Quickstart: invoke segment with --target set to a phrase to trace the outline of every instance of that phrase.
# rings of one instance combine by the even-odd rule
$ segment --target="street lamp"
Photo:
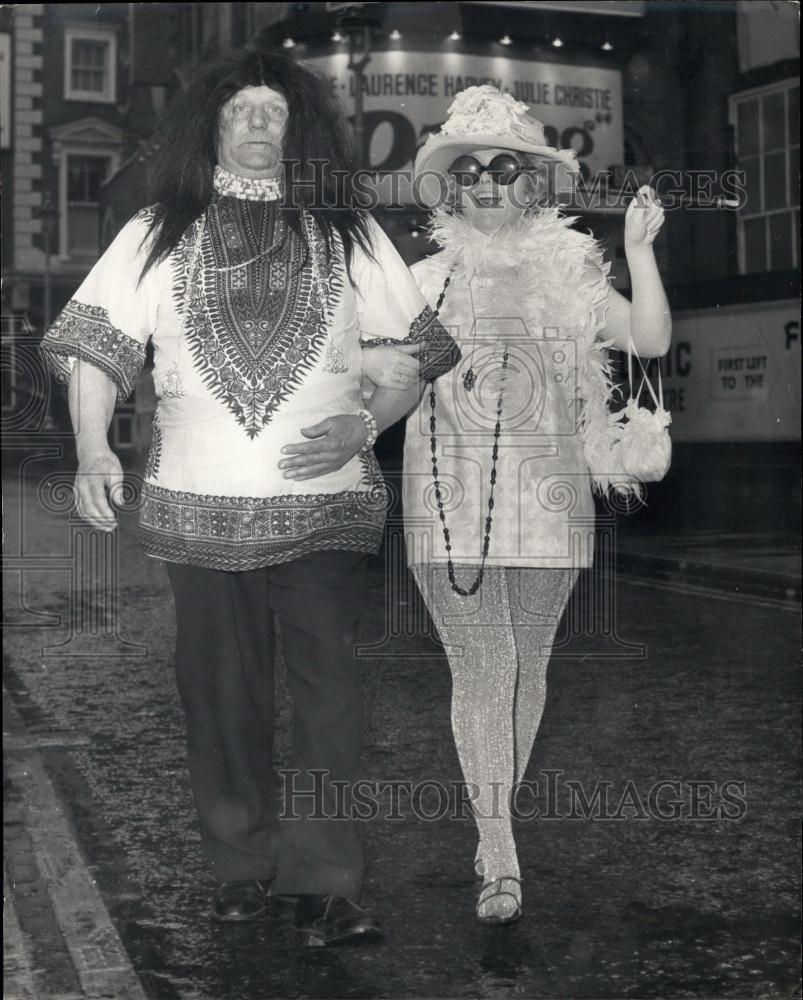
[[[348,67],[353,73],[355,91],[354,96],[354,142],[356,166],[360,168],[367,165],[367,152],[365,139],[363,81],[365,68],[370,61],[371,30],[381,27],[378,21],[366,15],[362,3],[349,4],[338,20],[338,28],[348,39]]]

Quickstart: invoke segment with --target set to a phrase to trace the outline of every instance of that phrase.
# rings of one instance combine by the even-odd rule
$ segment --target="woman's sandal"
[[[490,882],[482,888],[477,904],[477,919],[482,923],[488,925],[499,925],[511,923],[516,921],[522,916],[521,895],[521,879],[511,876],[504,876]],[[503,896],[508,896],[515,900],[515,908],[508,914],[502,915],[490,914],[484,917],[480,912],[480,907],[491,899]],[[519,888],[519,894],[504,888],[504,882],[516,882]]]

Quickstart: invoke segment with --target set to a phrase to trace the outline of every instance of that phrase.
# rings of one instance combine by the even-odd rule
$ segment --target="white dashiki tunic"
[[[458,215],[436,214],[432,234],[443,250],[411,268],[428,302],[435,307],[448,276],[450,280],[438,318],[461,347],[461,363],[435,383],[436,453],[446,524],[450,532],[451,554],[446,549],[433,486],[429,390],[407,420],[404,458],[403,501],[409,564],[446,563],[477,564],[481,562],[488,505],[499,392],[491,375],[498,372],[507,349],[510,380],[503,395],[488,567],[577,568],[591,565],[595,512],[588,458],[590,444],[608,427],[609,367],[599,334],[604,327],[602,308],[608,293],[608,268],[593,237],[570,228],[574,219],[562,217],[557,209],[544,209],[490,235],[483,234]],[[469,392],[462,378],[471,370],[477,378]]]
[[[324,237],[309,213],[300,213],[310,254],[275,200],[253,200],[218,167],[214,199],[171,254],[140,278],[148,247],[147,233],[153,210],[143,210],[124,227],[45,335],[41,349],[58,379],[68,382],[76,357],[98,366],[116,383],[119,402],[128,398],[143,365],[147,339],[153,338],[157,405],[140,509],[141,540],[147,553],[159,559],[237,572],[285,562],[311,551],[330,549],[376,552],[380,543],[386,508],[384,484],[373,452],[358,454],[337,471],[306,481],[286,480],[277,465],[284,445],[305,440],[301,430],[335,414],[356,414],[361,407],[361,346],[373,342],[426,342],[422,372],[447,370],[460,356],[425,301],[405,265],[378,224],[369,219],[373,257],[355,246],[349,281],[339,239],[329,262]]]

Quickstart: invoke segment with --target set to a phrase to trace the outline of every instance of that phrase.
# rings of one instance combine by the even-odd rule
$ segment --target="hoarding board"
[[[800,439],[801,387],[800,302],[794,300],[680,312],[674,317],[672,348],[662,363],[665,403],[673,418],[671,434],[676,441],[779,441]]]

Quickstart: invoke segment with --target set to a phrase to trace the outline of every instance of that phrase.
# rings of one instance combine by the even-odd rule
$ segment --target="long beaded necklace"
[[[453,591],[463,597],[475,595],[482,583],[486,562],[489,550],[494,506],[494,490],[497,476],[496,472],[497,464],[503,402],[504,382],[500,388],[496,411],[496,419],[492,452],[492,467],[490,477],[490,487],[480,567],[475,580],[468,589],[461,588],[456,582],[454,565],[451,556],[451,538],[445,515],[437,462],[436,413],[436,403],[435,384],[433,379],[430,383],[430,418],[429,422],[432,471],[435,490],[435,497],[442,528],[447,557],[447,569],[449,582]],[[446,278],[434,311],[434,317],[438,316],[451,280],[452,270]],[[469,392],[476,380],[471,365],[467,374],[471,376],[471,386],[467,385],[464,377],[464,385]],[[506,348],[502,360],[502,375],[507,369],[509,355]]]

